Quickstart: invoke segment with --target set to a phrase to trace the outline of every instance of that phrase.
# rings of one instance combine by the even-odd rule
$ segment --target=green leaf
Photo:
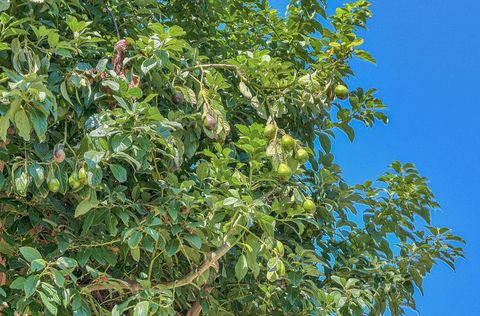
[[[59,270],[53,269],[54,271],[54,281],[57,286],[62,287],[64,286],[65,279],[63,275]]]
[[[130,237],[129,236],[128,244],[130,248],[137,248],[139,244],[142,239],[143,235],[138,231],[134,231]]]
[[[356,49],[355,52],[356,56],[359,57],[359,58],[372,63],[375,64],[376,64],[376,60],[367,52],[363,50]]]
[[[178,240],[177,239],[173,239],[168,242],[166,250],[167,250],[167,254],[170,258],[171,257],[179,250],[180,246],[180,244]]]
[[[191,244],[198,249],[200,249],[202,244],[201,238],[199,236],[193,235],[185,235],[184,238]]]
[[[112,137],[112,138],[110,142],[110,145],[113,151],[117,153],[122,152],[128,149],[132,145],[132,141],[131,136],[125,135],[117,134]]]
[[[48,298],[44,293],[40,291],[40,297],[42,302],[49,312],[53,314],[53,315],[57,315],[58,310],[56,306],[50,302],[49,296]]]
[[[69,94],[66,87],[66,83],[67,82],[63,81],[60,86],[60,90],[61,94],[66,101],[71,105],[73,105],[73,103],[70,98]]]
[[[25,246],[27,247],[22,247],[20,248],[20,252],[26,260],[30,263],[35,260],[38,259],[42,259],[42,257],[40,253],[37,249],[31,247]]]
[[[115,91],[119,91],[120,87],[119,83],[116,82],[111,80],[104,80],[103,82],[102,80],[102,85],[108,87],[112,90]]]
[[[48,38],[47,40],[50,47],[51,48],[55,48],[59,42],[59,35],[56,33],[52,31],[48,34]]]
[[[19,110],[15,115],[15,125],[19,132],[18,133],[25,141],[29,141],[30,140],[30,136],[32,129],[32,127],[28,117],[25,111],[23,110]]]
[[[103,58],[99,60],[95,68],[97,72],[97,73],[101,73],[105,70],[108,63],[108,59],[107,58]]]
[[[40,283],[40,281],[37,275],[30,275],[26,280],[23,287],[25,294],[26,298],[27,298],[34,294],[37,288]]]
[[[7,133],[10,123],[9,118],[6,116],[1,116],[0,119],[0,139],[4,141],[6,140],[6,137]]]
[[[34,108],[33,108],[29,110],[28,114],[33,125],[33,127],[40,141],[43,142],[45,139],[45,135],[47,131],[47,118],[46,114]]]
[[[33,163],[29,165],[27,169],[31,177],[32,177],[36,187],[38,188],[42,185],[45,180],[45,174],[44,169],[42,166],[35,162],[33,162]]]
[[[137,303],[134,309],[134,316],[148,316],[149,311],[150,307],[150,303],[147,301],[140,301],[142,302]]]
[[[87,151],[84,155],[85,161],[90,168],[94,168],[98,163],[100,163],[105,155],[105,152],[101,151],[97,151],[91,150],[93,151]]]
[[[67,257],[61,257],[57,259],[56,264],[62,269],[67,269],[65,270],[76,268],[78,265],[77,261],[74,259]]]
[[[15,248],[4,240],[0,240],[0,253],[1,253],[8,256],[9,257],[13,255],[15,251]]]
[[[75,211],[75,217],[78,217],[83,215],[90,211],[94,206],[88,197],[87,199],[85,199],[78,204]]]
[[[35,259],[37,260],[33,260],[30,265],[32,273],[33,272],[40,271],[44,269],[46,266],[47,262],[45,260],[41,259]]]
[[[9,287],[12,289],[18,290],[22,290],[24,287],[24,283],[25,285],[26,279],[23,277],[17,277],[17,278],[13,280]]]
[[[248,269],[248,265],[246,257],[242,254],[239,258],[235,266],[235,275],[238,281],[240,281],[246,276]]]
[[[0,116],[0,139],[5,141],[7,137],[6,137],[8,129],[10,126],[10,121],[13,121],[14,116],[20,107],[20,99],[15,99],[9,106],[8,110],[6,114],[2,116]]]
[[[96,188],[98,186],[102,183],[103,176],[103,172],[101,167],[97,165],[92,168],[88,168],[87,171],[88,183],[92,188]]]
[[[138,99],[140,99],[142,97],[143,93],[141,89],[137,87],[133,87],[135,88],[131,88],[127,91],[127,95],[130,97],[134,97]]]
[[[152,57],[148,59],[147,59],[142,63],[141,68],[142,72],[145,74],[146,74],[157,65],[157,61],[156,58]]]
[[[130,248],[130,252],[132,256],[133,259],[137,262],[141,261],[140,260],[140,251],[139,247],[135,247],[137,248]]]
[[[201,162],[203,163],[198,164],[196,171],[197,176],[199,180],[203,182],[208,176],[209,170],[209,164],[205,162]]]
[[[0,12],[5,11],[8,9],[9,9],[10,5],[10,0],[0,0]]]
[[[5,43],[0,42],[0,51],[7,50],[8,50],[11,48]]]
[[[348,124],[344,123],[345,124],[339,124],[337,125],[348,137],[351,143],[352,142],[354,141],[355,134],[354,129],[350,126]]]
[[[330,139],[327,135],[322,133],[319,138],[320,140],[321,145],[325,152],[328,153],[331,151],[331,143]]]
[[[125,182],[127,179],[127,173],[126,169],[122,166],[118,164],[111,164],[110,167],[110,169],[115,178],[120,182]]]

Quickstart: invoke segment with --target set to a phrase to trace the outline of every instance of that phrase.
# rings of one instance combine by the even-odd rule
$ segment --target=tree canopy
[[[0,0],[0,314],[14,315],[382,315],[389,309],[391,315],[403,315],[405,308],[415,309],[414,293],[422,291],[422,280],[440,260],[454,268],[455,259],[463,256],[462,239],[431,223],[431,212],[439,207],[426,181],[412,164],[394,161],[380,178],[360,184],[347,184],[332,151],[332,143],[341,132],[354,142],[356,127],[387,123],[385,107],[373,88],[347,87],[354,74],[349,63],[354,59],[376,62],[361,46],[364,41],[358,34],[371,16],[369,1],[350,2],[326,15],[326,0],[291,1],[285,13],[274,10],[266,0],[137,0],[133,1],[25,0]]]

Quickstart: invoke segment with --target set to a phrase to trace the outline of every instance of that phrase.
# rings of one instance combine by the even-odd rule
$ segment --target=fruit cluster
[[[65,160],[66,156],[62,145],[56,145],[53,154],[53,164],[50,164],[50,169],[47,176],[44,176],[44,172],[42,167],[34,173],[40,178],[37,178],[39,182],[35,182],[38,188],[45,180],[48,190],[52,193],[56,193],[60,191],[62,185],[60,180],[55,173],[55,164],[62,164]],[[86,170],[82,167],[78,171],[73,173],[68,179],[68,184],[73,190],[77,190],[80,186],[88,184],[88,178]],[[19,175],[15,181],[15,192],[21,196],[26,196],[28,188],[31,179],[25,171]]]
[[[82,167],[75,174],[75,172],[71,174],[68,180],[68,182],[70,186],[73,190],[77,190],[81,185],[87,185],[88,183],[88,179],[87,174],[84,168]]]
[[[293,174],[292,167],[287,163],[285,158],[294,158],[294,165],[300,164],[302,165],[306,163],[309,159],[309,155],[306,149],[299,145],[297,141],[293,137],[286,133],[284,133],[280,140],[280,144],[282,149],[283,154],[283,161],[278,166],[277,172],[280,178],[285,181],[289,180]],[[264,129],[264,136],[271,142],[275,143],[278,141],[277,137],[279,130],[275,124],[272,123],[267,125]]]
[[[305,164],[309,159],[309,152],[302,146],[290,135],[282,131],[283,135],[280,140],[280,144],[283,154],[277,169],[277,174],[282,181],[287,181],[293,176],[293,171],[298,167],[296,166]],[[270,142],[277,143],[278,141],[277,137],[279,133],[279,128],[273,123],[269,123],[264,129],[264,137]],[[310,198],[306,198],[303,203],[303,209],[309,213],[313,213],[316,208],[315,204]]]

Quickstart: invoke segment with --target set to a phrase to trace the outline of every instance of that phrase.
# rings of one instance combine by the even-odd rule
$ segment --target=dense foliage
[[[356,35],[371,15],[368,1],[349,3],[327,18],[325,4],[317,0],[292,1],[285,16],[272,9],[266,0],[138,0],[134,1],[24,0],[0,0],[0,264],[0,301],[3,315],[338,315],[382,315],[388,307],[392,315],[402,315],[405,307],[415,308],[414,293],[422,288],[422,280],[439,259],[453,267],[455,259],[462,256],[461,240],[447,229],[430,226],[430,212],[439,207],[425,181],[411,164],[392,163],[391,168],[376,181],[351,186],[344,181],[330,146],[339,131],[354,141],[354,121],[370,126],[387,120],[382,102],[375,97],[375,89],[348,89],[346,80],[353,75],[349,63],[352,57],[374,62],[370,54],[359,48],[364,40]]]

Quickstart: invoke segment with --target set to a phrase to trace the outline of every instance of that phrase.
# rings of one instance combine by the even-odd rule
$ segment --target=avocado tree
[[[348,78],[354,75],[348,63],[354,58],[375,62],[369,53],[359,48],[364,40],[356,35],[371,15],[368,1],[349,2],[327,17],[325,0],[291,1],[285,14],[280,14],[265,0],[109,0],[0,0],[0,314],[7,315],[383,315],[388,309],[391,315],[403,315],[405,307],[415,309],[414,293],[422,290],[422,280],[439,260],[453,267],[456,259],[463,256],[462,239],[430,223],[430,213],[439,207],[430,189],[412,164],[392,163],[389,170],[376,180],[354,185],[345,182],[330,147],[337,133],[345,133],[353,142],[355,121],[370,127],[379,122],[386,123],[385,107],[373,89],[348,87]]]

